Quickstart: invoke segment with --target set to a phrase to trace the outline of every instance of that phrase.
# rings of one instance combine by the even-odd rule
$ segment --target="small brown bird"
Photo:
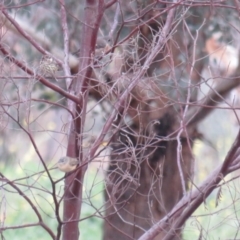
[[[57,164],[57,165],[59,169],[60,170],[64,172],[68,172],[72,171],[76,168],[79,163],[79,161],[75,158],[70,157],[66,156],[61,158],[60,158]]]
[[[42,56],[40,63],[39,69],[39,73],[43,75],[44,76],[50,75],[53,76],[56,72],[60,70],[60,65],[51,57],[47,55],[43,55],[45,56]]]

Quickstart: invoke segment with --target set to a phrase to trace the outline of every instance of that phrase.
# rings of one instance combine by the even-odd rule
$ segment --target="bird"
[[[78,158],[74,158],[66,156],[61,158],[60,158],[57,164],[59,170],[66,173],[69,172],[73,171],[75,168],[76,170],[76,168],[79,163],[80,162],[76,159]]]
[[[232,46],[219,41],[220,37],[222,36],[222,32],[216,32],[208,39],[207,40],[205,44],[205,49],[209,56],[209,64],[215,74],[227,76],[229,76],[233,75],[236,71],[238,67],[239,63],[238,54],[238,50]]]
[[[45,56],[42,56],[39,67],[39,73],[43,75],[44,76],[50,75],[54,75],[56,72],[60,70],[60,66],[57,62],[57,61],[52,58],[52,57],[48,55],[43,55]]]

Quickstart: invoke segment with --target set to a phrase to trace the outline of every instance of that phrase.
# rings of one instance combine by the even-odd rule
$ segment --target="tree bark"
[[[105,195],[106,199],[106,220],[104,226],[104,240],[110,240],[115,239],[117,240],[134,239],[138,238],[157,221],[165,216],[183,196],[183,190],[180,177],[179,169],[177,163],[177,148],[178,144],[176,140],[168,141],[161,141],[157,143],[147,144],[151,147],[144,147],[144,145],[136,144],[136,139],[129,135],[125,140],[121,138],[122,144],[120,142],[113,144],[114,148],[111,155],[111,164],[109,168]],[[189,147],[187,139],[181,139],[182,149],[181,165],[187,189],[188,178],[191,177],[192,161],[191,149],[192,143]],[[157,135],[159,139],[164,137],[161,133],[168,135],[172,130],[174,123],[174,115],[167,114],[160,119],[161,124],[155,129],[159,134]],[[130,147],[125,147],[129,138],[133,139],[132,143],[136,150],[135,154]],[[181,234],[180,230],[176,234],[173,239],[179,239]],[[164,233],[154,239],[163,239]],[[119,154],[123,149],[127,150],[123,153]]]

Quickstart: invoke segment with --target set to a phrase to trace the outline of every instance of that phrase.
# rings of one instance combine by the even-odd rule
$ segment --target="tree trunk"
[[[177,162],[177,150],[178,144],[176,140],[168,141],[156,141],[166,136],[171,132],[175,121],[173,114],[166,114],[160,119],[160,123],[155,129],[157,137],[147,144],[147,136],[144,143],[140,144],[130,134],[126,137],[121,139],[122,132],[119,133],[120,142],[113,144],[113,148],[109,170],[107,176],[107,183],[105,195],[106,199],[106,217],[104,227],[104,240],[114,240],[137,239],[157,221],[165,216],[180,199],[183,195],[183,189],[181,182],[180,174]],[[187,189],[187,179],[191,176],[192,162],[191,147],[185,139],[181,139],[182,148],[181,163],[182,170],[184,177],[185,186]],[[182,231],[178,231],[173,239],[179,239]],[[163,239],[164,235],[163,233],[154,239]],[[132,140],[130,144],[129,139]]]

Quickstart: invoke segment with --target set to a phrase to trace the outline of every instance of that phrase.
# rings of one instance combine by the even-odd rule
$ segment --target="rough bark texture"
[[[106,193],[106,216],[107,220],[104,225],[105,231],[104,240],[117,239],[121,240],[128,239],[136,239],[142,235],[144,231],[150,228],[154,222],[164,217],[182,197],[183,193],[179,174],[179,170],[176,162],[177,148],[177,141],[161,141],[157,143],[150,144],[149,148],[143,148],[143,144],[136,144],[136,140],[130,136],[129,138],[133,139],[132,143],[136,150],[134,157],[131,149],[126,147],[126,144],[115,144],[112,154],[111,164],[109,168],[108,175]],[[181,162],[186,184],[188,179],[191,175],[191,169],[192,163],[191,149],[186,140],[182,139],[182,144],[183,152]],[[155,130],[159,139],[169,134],[174,123],[174,116],[166,114],[160,121]],[[181,232],[177,232],[174,239],[179,239]],[[163,234],[154,239],[163,239]]]

